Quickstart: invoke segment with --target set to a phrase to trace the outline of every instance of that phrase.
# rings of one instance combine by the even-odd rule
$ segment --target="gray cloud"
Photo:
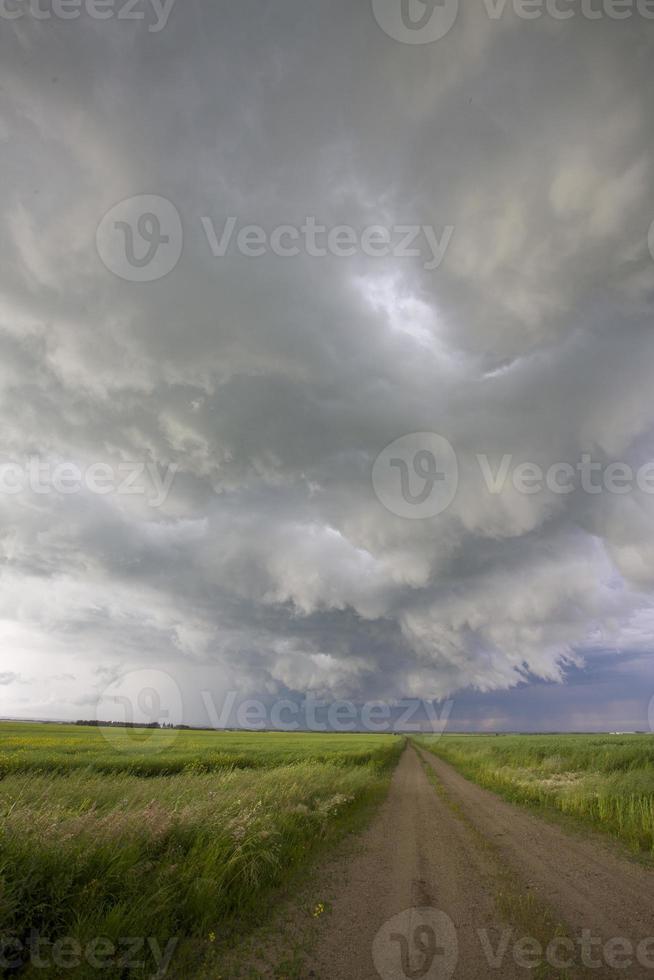
[[[21,681],[20,675],[11,671],[4,671],[0,673],[0,686],[8,686],[16,683]]]
[[[654,27],[638,21],[489,20],[482,5],[466,5],[450,34],[430,46],[402,45],[382,33],[366,3],[178,4],[159,34],[134,21],[16,21],[4,25],[0,73],[5,102],[0,128],[6,165],[1,222],[0,375],[4,459],[72,460],[79,466],[140,460],[178,467],[171,494],[160,510],[128,495],[0,494],[2,649],[33,672],[76,676],[34,696],[55,711],[88,697],[94,667],[165,663],[182,676],[189,667],[212,671],[216,682],[261,691],[309,690],[346,696],[447,695],[468,686],[487,692],[537,677],[556,682],[601,641],[613,649],[652,651],[654,503],[646,493],[623,495],[484,493],[476,475],[478,453],[540,463],[576,462],[583,452],[636,465],[651,458],[654,261],[646,245],[652,206],[652,117],[649,81]],[[199,219],[209,215],[219,231],[229,215],[269,230],[313,216],[324,225],[453,225],[453,237],[440,268],[426,271],[419,258],[212,255]],[[382,448],[407,432],[439,431],[457,448],[460,492],[446,512],[425,521],[407,521],[384,510],[372,491],[370,467]],[[96,226],[115,202],[139,194],[165,195],[183,217],[184,249],[176,269],[153,283],[126,283],[103,266],[95,247]]]

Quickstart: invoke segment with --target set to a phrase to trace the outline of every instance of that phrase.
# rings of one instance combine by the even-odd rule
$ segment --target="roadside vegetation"
[[[93,728],[0,724],[0,750],[3,777],[0,784],[0,936],[17,938],[24,962],[21,976],[44,976],[24,950],[32,935],[52,942],[69,936],[85,950],[99,937],[107,937],[116,951],[99,974],[108,977],[153,976],[172,939],[176,940],[166,976],[198,976],[218,947],[233,944],[267,915],[271,896],[307,866],[319,851],[363,818],[384,793],[404,740],[391,736],[254,733],[182,732],[126,730],[107,738]],[[142,965],[120,965],[127,936],[148,939],[137,958]],[[61,976],[96,977],[99,969],[86,962],[61,970]],[[48,976],[60,976],[51,964]]]
[[[416,744],[452,764],[465,776],[515,802],[555,809],[619,839],[633,851],[654,857],[654,735],[505,735],[490,736],[462,735],[428,736],[415,738]]]
[[[206,731],[171,729],[147,729],[69,725],[13,723],[0,723],[0,778],[13,773],[37,772],[51,774],[68,774],[75,770],[105,774],[129,773],[144,777],[179,773],[223,771],[227,769],[261,769],[310,760],[344,766],[365,764],[385,760],[390,744],[397,742],[396,738],[362,734],[327,734],[311,732],[280,732]]]

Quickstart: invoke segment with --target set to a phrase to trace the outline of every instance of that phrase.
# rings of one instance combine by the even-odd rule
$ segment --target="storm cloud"
[[[36,676],[31,701],[2,674],[0,712],[71,716],[120,670],[159,665],[182,677],[199,670],[205,686],[279,694],[309,691],[332,697],[447,697],[466,688],[489,692],[537,679],[562,682],[598,649],[654,653],[654,498],[644,480],[627,491],[520,487],[513,478],[517,465],[577,467],[585,453],[602,466],[646,467],[654,450],[654,259],[647,242],[654,215],[651,75],[654,23],[639,16],[523,19],[509,6],[495,18],[481,0],[463,5],[446,36],[425,44],[404,43],[383,30],[367,0],[214,3],[178,0],[161,30],[155,17],[98,20],[82,7],[76,19],[19,17],[2,26],[0,139],[3,153],[0,292],[0,386],[3,466],[42,463],[41,483],[5,484],[0,497],[0,626],[4,669]],[[410,433],[437,433],[452,445],[459,466],[456,492],[445,510],[416,520],[393,512],[374,490],[372,466],[385,447]],[[146,195],[169,202],[179,218],[169,272],[156,278],[123,275],[103,249],[98,227],[123,202]],[[47,474],[64,463],[83,476],[77,487],[49,487]],[[493,475],[510,456],[509,476],[495,492],[484,481],[480,455]],[[99,474],[126,474],[141,467],[129,491],[116,483],[100,491]],[[405,227],[431,230],[414,235],[412,256],[395,247]],[[141,252],[168,228],[142,223]],[[171,479],[163,501],[154,506],[154,472]],[[317,244],[307,240],[307,224],[326,228]],[[219,242],[231,217],[234,234],[224,249]],[[435,265],[429,238],[444,247]]]

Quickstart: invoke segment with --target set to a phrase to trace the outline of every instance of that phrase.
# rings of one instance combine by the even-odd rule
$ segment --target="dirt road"
[[[506,802],[464,779],[448,765],[428,754],[407,748],[394,774],[388,798],[362,838],[356,854],[330,868],[332,910],[324,919],[310,974],[325,980],[470,980],[493,977],[509,980],[515,977],[654,977],[654,942],[640,942],[654,935],[654,874],[612,852],[611,848],[568,832]]]

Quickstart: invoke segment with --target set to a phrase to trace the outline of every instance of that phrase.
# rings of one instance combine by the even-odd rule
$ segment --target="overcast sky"
[[[460,724],[485,727],[647,727],[647,705],[654,690],[654,452],[653,22],[643,4],[621,20],[595,0],[595,16],[564,0],[570,18],[530,17],[478,0],[436,8],[398,0],[180,0],[168,7],[143,0],[129,13],[123,0],[102,8],[53,8],[6,0],[0,15],[0,135],[3,163],[0,283],[0,476],[0,715],[87,718],[106,686],[132,671],[170,676],[182,693],[181,721],[207,724],[205,690],[219,703],[229,689],[262,698],[454,698]]]

